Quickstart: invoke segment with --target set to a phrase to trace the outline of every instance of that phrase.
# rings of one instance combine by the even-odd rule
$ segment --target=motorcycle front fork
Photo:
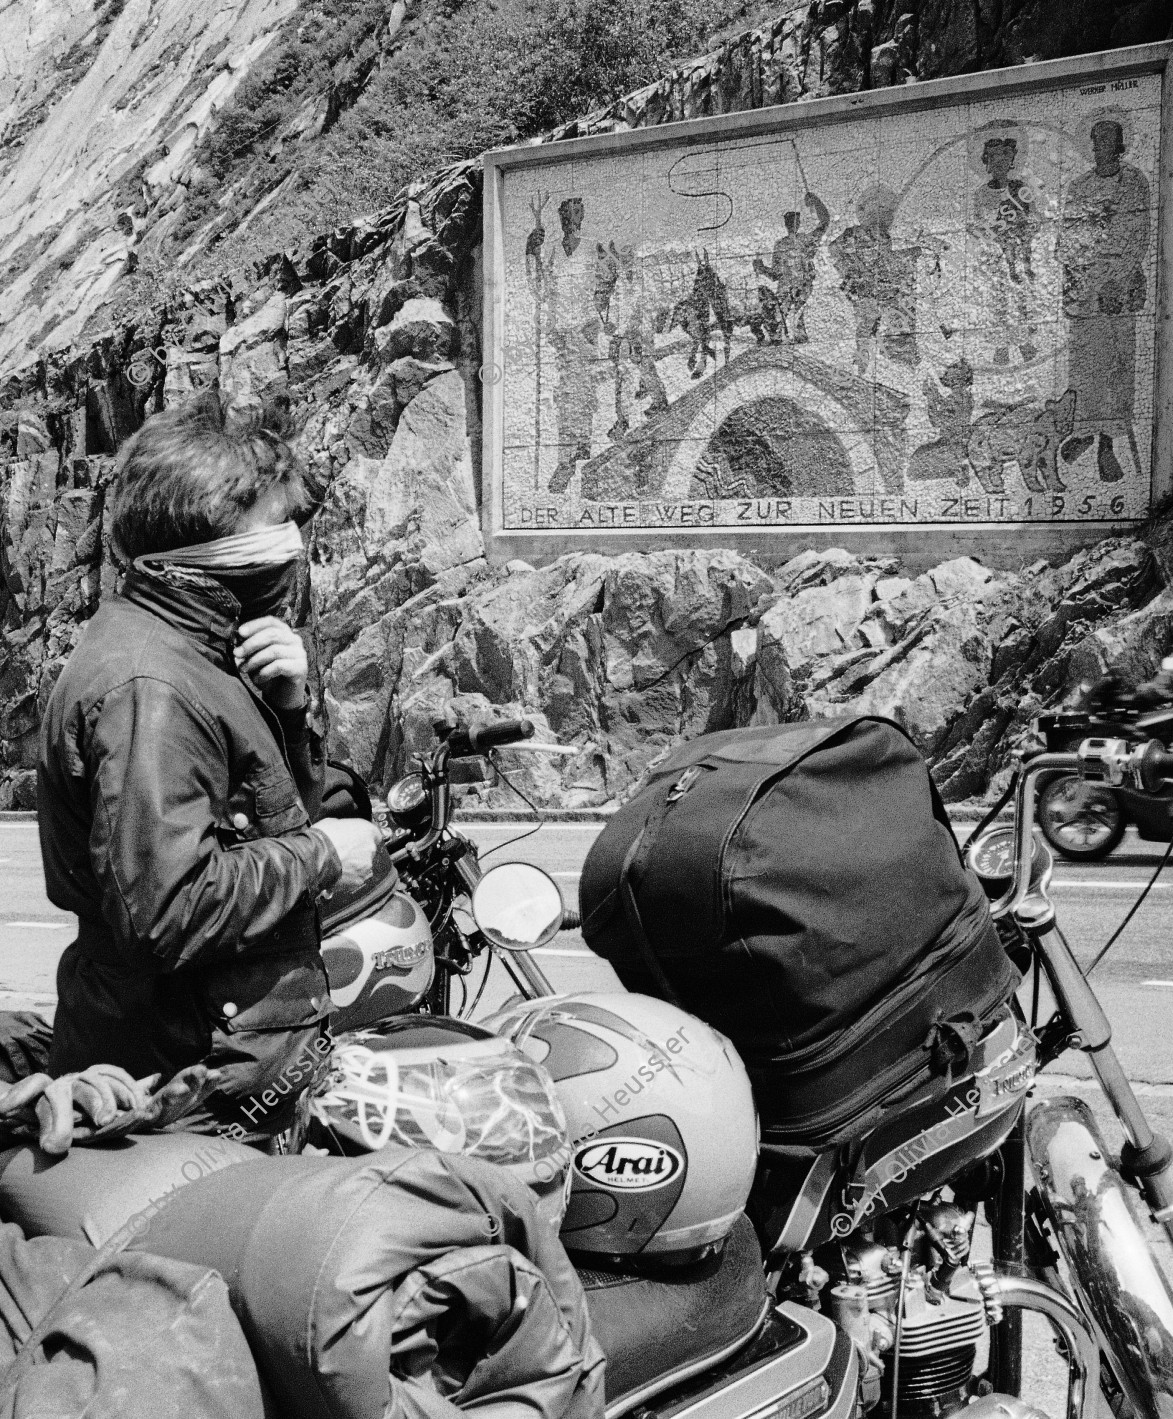
[[[555,989],[537,963],[528,952],[520,952],[509,954],[500,951],[498,957],[513,980],[519,991],[525,999],[536,999],[551,996],[557,993]]]
[[[1031,932],[1061,1014],[1070,1029],[1067,1045],[1086,1054],[1103,1091],[1125,1133],[1126,1141],[1121,1160],[1123,1172],[1135,1179],[1155,1218],[1173,1241],[1173,1149],[1165,1138],[1154,1133],[1111,1045],[1112,1029],[1096,996],[1053,922]]]
[[[1000,1162],[992,1222],[992,1251],[995,1268],[1012,1276],[1020,1276],[1024,1261],[1025,1161],[1025,1132],[1026,1120],[1024,1112],[1000,1150]],[[1022,1311],[1017,1308],[1007,1308],[992,1333],[988,1376],[996,1392],[1018,1396],[1021,1392],[1022,1376]]]

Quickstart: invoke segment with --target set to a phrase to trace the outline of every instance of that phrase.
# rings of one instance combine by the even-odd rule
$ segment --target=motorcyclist
[[[1122,667],[1112,667],[1100,678],[1084,689],[1084,698],[1088,708],[1101,713],[1108,713],[1123,706],[1149,710],[1173,703],[1173,656],[1166,656],[1162,660],[1155,674],[1149,679],[1134,687],[1126,669]]]
[[[329,994],[319,951],[318,896],[338,884],[355,884],[369,872],[379,835],[363,819],[314,819],[321,803],[325,755],[307,714],[307,652],[286,619],[302,553],[300,527],[312,512],[316,489],[288,446],[289,419],[269,406],[234,404],[214,392],[150,418],[127,446],[107,502],[114,549],[127,570],[119,589],[91,618],[50,696],[43,720],[38,778],[39,830],[49,899],[79,918],[78,938],[61,957],[49,1073],[59,1076],[105,1062],[137,1079],[171,1076],[198,1062],[215,1071],[216,1087],[179,1125],[259,1140],[286,1127],[294,1101],[326,1053]]]

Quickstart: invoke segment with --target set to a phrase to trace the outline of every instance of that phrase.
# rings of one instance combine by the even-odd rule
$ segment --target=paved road
[[[1173,1085],[1173,1034],[1167,1023],[1173,1004],[1173,867],[1171,863],[1093,979],[1115,1029],[1117,1047],[1130,1074],[1139,1081]],[[35,827],[32,823],[0,822],[0,990],[0,1007],[53,1008],[56,957],[71,938],[72,919],[51,906],[45,897]],[[1163,849],[1130,836],[1115,855],[1104,864],[1077,865],[1061,861],[1055,874],[1055,897],[1060,921],[1079,958],[1086,963],[1116,927],[1159,861]],[[465,827],[491,863],[513,859],[534,862],[553,874],[568,902],[575,902],[582,861],[599,828],[598,824],[543,824],[535,833],[533,824],[478,824]],[[593,956],[577,933],[565,933],[539,955],[544,969],[559,989],[606,989],[618,986],[610,967]],[[476,1013],[495,1008],[514,988],[497,966]],[[1086,1073],[1081,1058],[1068,1055],[1063,1068]]]

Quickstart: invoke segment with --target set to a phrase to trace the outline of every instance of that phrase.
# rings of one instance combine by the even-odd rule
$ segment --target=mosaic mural
[[[804,126],[741,138],[609,151],[503,169],[503,271],[495,358],[501,383],[499,503],[502,530],[601,530],[939,522],[1061,521],[1142,518],[1149,507],[1153,414],[1160,74],[1151,74]]]

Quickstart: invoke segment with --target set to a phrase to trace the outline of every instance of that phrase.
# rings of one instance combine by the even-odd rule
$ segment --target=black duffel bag
[[[627,989],[668,998],[729,1036],[750,1070],[766,1142],[819,1147],[852,1135],[877,1113],[933,1078],[961,1072],[984,1021],[1011,995],[1020,978],[1001,946],[982,887],[964,866],[944,808],[920,753],[898,725],[880,717],[860,716],[714,733],[691,741],[655,767],[646,785],[609,821],[585,860],[580,889],[584,938],[614,968]]]

